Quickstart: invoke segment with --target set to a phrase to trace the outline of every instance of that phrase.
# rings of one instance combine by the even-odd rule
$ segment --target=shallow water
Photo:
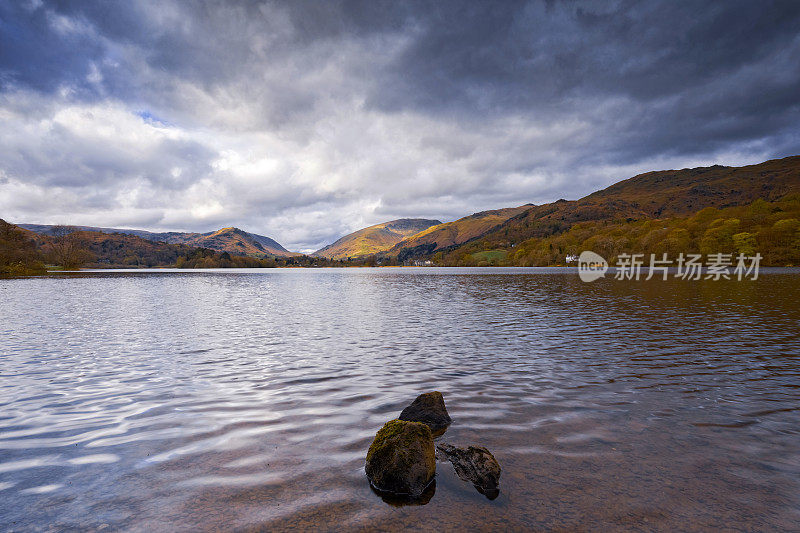
[[[800,271],[763,272],[758,281],[580,281],[574,271],[551,269],[291,269],[185,272],[107,272],[0,281],[0,530],[123,530],[392,529],[616,530],[798,529],[800,517]],[[427,504],[397,507],[386,503],[370,489],[363,472],[365,454],[374,433],[421,392],[442,390],[454,423],[441,439],[458,445],[483,444],[503,465],[500,496],[491,502],[455,476],[449,464],[438,463],[435,492]]]

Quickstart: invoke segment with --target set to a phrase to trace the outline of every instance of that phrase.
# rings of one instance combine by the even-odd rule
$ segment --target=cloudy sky
[[[363,226],[402,217],[453,219],[484,209],[576,198],[643,171],[719,164],[740,165],[800,153],[800,2],[732,1],[596,2],[298,1],[276,2],[102,1],[58,2],[14,0],[0,3],[0,218],[19,223],[65,223],[165,230],[207,231],[230,225],[273,237],[292,250],[313,250]]]

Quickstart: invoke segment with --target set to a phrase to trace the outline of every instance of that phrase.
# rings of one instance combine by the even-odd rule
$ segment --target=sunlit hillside
[[[530,209],[531,205],[479,212],[454,221],[440,224],[431,227],[398,243],[389,250],[388,255],[398,257],[402,260],[407,256],[433,253],[441,249],[467,242],[482,235],[515,215]]]
[[[423,232],[442,223],[438,220],[418,219],[400,219],[367,227],[345,236],[333,243],[317,251],[313,255],[334,259],[357,258],[386,251],[399,242],[406,238]]]
[[[446,238],[432,239],[436,246],[421,247],[403,243],[391,250],[406,258],[432,257],[436,252],[443,252],[437,258],[445,264],[558,264],[563,252],[552,240],[574,227],[601,234],[610,223],[620,225],[618,232],[629,232],[631,238],[638,233],[636,222],[689,219],[706,208],[721,209],[750,205],[757,200],[775,202],[800,191],[800,155],[742,167],[716,166],[645,173],[618,183],[575,201],[562,200],[529,208],[497,225],[470,241],[456,245]],[[553,254],[536,252],[532,257],[524,255],[519,249],[532,250],[540,245],[548,249],[552,243],[555,248]],[[788,208],[784,203],[770,205],[777,210]],[[735,212],[727,218],[738,216]]]

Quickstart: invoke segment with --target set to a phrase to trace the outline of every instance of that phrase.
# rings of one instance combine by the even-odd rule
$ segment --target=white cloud
[[[418,18],[408,24],[386,24],[381,31],[343,29],[345,15],[298,18],[291,5],[269,4],[255,9],[231,3],[198,15],[187,3],[154,2],[135,4],[138,33],[92,25],[91,18],[47,11],[47,20],[58,38],[90,39],[83,56],[72,58],[80,77],[64,76],[52,92],[11,83],[0,95],[0,216],[15,222],[140,227],[144,229],[207,231],[230,225],[271,236],[292,250],[312,251],[357,228],[399,217],[453,219],[481,210],[578,197],[640,172],[661,168],[757,162],[775,153],[777,147],[758,136],[739,138],[691,151],[660,123],[674,110],[693,118],[692,93],[679,90],[665,96],[638,99],[630,91],[572,90],[538,103],[537,94],[559,89],[562,79],[510,79],[508,88],[491,86],[504,70],[477,78],[483,55],[466,57],[477,65],[457,63],[464,55],[446,39],[415,48],[430,28]],[[554,20],[560,30],[533,40],[540,49],[529,60],[535,69],[548,68],[567,77],[581,74],[560,71],[563,57],[549,52],[574,47],[575,17],[562,11]],[[620,68],[634,74],[650,65],[632,55]],[[707,84],[709,98],[721,98],[727,77]],[[383,93],[412,103],[392,106],[376,105]],[[704,123],[722,138],[728,116]],[[460,107],[422,105],[451,95]],[[507,42],[478,51],[488,56],[508,51]],[[758,79],[748,68],[741,68],[743,83]],[[545,31],[544,13],[537,13],[536,31]],[[442,79],[440,84],[412,83],[414,73],[425,81]],[[623,53],[628,44],[618,42],[608,53]],[[796,135],[782,138],[786,148],[798,143]],[[443,62],[425,63],[442,48]],[[509,104],[520,97],[533,99],[525,105]],[[32,3],[31,11],[50,9]],[[789,57],[778,52],[779,66]],[[336,9],[332,3],[315,9]],[[458,75],[468,79],[457,87]]]
[[[37,112],[31,112],[31,94],[9,94],[0,104],[0,157],[6,182],[0,185],[0,207],[5,217],[16,222],[135,226],[144,224],[146,229],[209,231],[220,226],[235,225],[270,236],[292,249],[311,251],[350,231],[393,218],[416,216],[449,220],[475,211],[577,196],[592,190],[583,184],[604,185],[643,169],[640,165],[578,168],[579,177],[558,172],[553,157],[575,157],[588,143],[582,137],[595,126],[584,120],[572,119],[556,123],[540,123],[518,117],[495,119],[481,125],[436,119],[413,113],[380,113],[353,102],[342,102],[338,109],[328,109],[314,125],[314,134],[304,143],[304,136],[285,135],[286,129],[246,131],[187,128],[143,118],[120,102],[108,100],[83,104],[67,100],[37,101]],[[657,167],[687,158],[649,162]],[[574,149],[564,150],[564,144],[575,143]],[[691,163],[708,163],[703,158]]]

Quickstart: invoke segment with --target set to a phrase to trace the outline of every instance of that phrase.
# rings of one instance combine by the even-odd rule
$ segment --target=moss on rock
[[[365,471],[371,483],[376,489],[397,494],[407,494],[415,497],[421,494],[434,477],[436,464],[433,437],[429,427],[422,423],[393,420],[388,422],[378,431],[367,453]]]

